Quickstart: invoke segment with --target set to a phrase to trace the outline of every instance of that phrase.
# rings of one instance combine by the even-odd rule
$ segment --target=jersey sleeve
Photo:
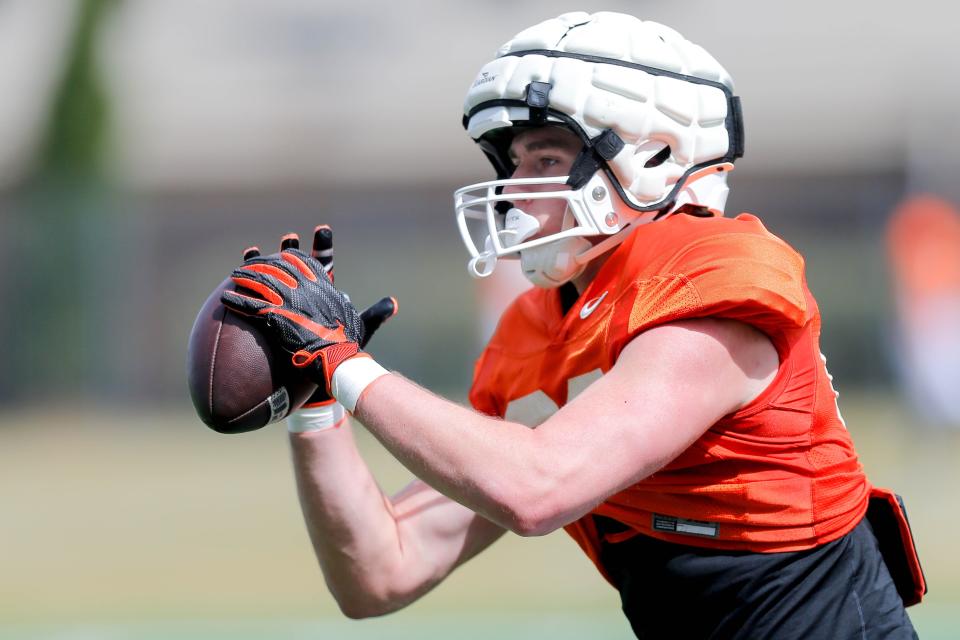
[[[539,352],[551,340],[545,324],[544,311],[546,292],[535,288],[525,292],[510,304],[501,317],[496,329],[480,357],[475,362],[471,387],[468,398],[473,409],[488,415],[503,417],[506,411],[505,396],[525,381],[522,376],[518,378],[509,368],[504,366],[504,353],[521,356],[529,352]]]
[[[499,404],[493,390],[496,383],[494,379],[496,375],[495,368],[495,359],[490,353],[489,346],[474,363],[473,378],[468,397],[470,404],[476,411],[493,416],[503,417],[504,409]]]
[[[733,319],[747,323],[770,335],[775,335],[788,327],[800,327],[806,322],[808,309],[802,257],[781,240],[766,232],[724,232],[698,238],[681,248],[674,257],[666,261],[656,275],[645,274],[633,281],[619,299],[611,321],[609,339],[611,363],[615,361],[621,350],[633,337],[654,326],[682,319],[711,317]]]

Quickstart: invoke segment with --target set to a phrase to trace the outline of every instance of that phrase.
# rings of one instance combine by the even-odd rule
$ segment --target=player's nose
[[[537,185],[523,184],[519,185],[513,184],[508,184],[503,187],[501,193],[504,195],[517,195],[522,196],[523,194],[543,190],[542,185]],[[529,198],[516,197],[511,199],[511,204],[516,207],[521,208],[530,202]],[[515,179],[527,177],[531,177],[522,174],[518,171],[510,177]]]
[[[514,184],[507,184],[502,187],[501,193],[506,195],[510,195],[520,193],[524,190],[523,186]],[[520,177],[515,173],[510,177],[515,179]]]

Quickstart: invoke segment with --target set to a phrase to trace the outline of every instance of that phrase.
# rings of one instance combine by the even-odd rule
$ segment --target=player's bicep
[[[765,336],[741,323],[723,320],[701,319],[660,325],[637,336],[622,350],[615,366],[536,430],[551,451],[552,476],[559,499],[556,517],[566,523],[583,515],[608,496],[652,474],[678,456],[724,415],[734,412],[758,394],[758,390],[770,382],[777,368],[776,352]]]
[[[582,400],[593,405],[602,404],[610,412],[618,399],[623,406],[645,413],[640,421],[631,420],[631,411],[613,411],[620,419],[611,416],[611,423],[625,435],[637,431],[630,424],[640,424],[644,433],[626,440],[642,445],[660,467],[676,457],[721,418],[749,404],[774,378],[779,362],[776,351],[766,336],[745,324],[736,321],[716,319],[697,319],[671,323],[648,330],[626,345],[612,370],[596,384],[594,399],[585,394]]]
[[[397,524],[399,542],[402,547],[403,564],[399,569],[404,575],[401,581],[410,580],[409,584],[419,584],[417,596],[421,595],[448,575],[451,571],[488,547],[505,533],[504,529],[447,497],[420,480],[414,480],[391,499],[393,514]]]

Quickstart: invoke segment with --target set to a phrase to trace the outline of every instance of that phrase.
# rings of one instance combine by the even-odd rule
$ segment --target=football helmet
[[[731,76],[709,53],[666,26],[622,14],[572,12],[544,21],[519,33],[499,49],[494,59],[482,67],[465,98],[463,125],[494,166],[498,179],[465,186],[454,193],[457,224],[471,257],[467,268],[474,277],[490,276],[499,257],[521,258],[524,274],[538,286],[557,286],[581,273],[587,263],[620,243],[635,225],[657,220],[688,203],[707,215],[722,215],[727,195],[726,176],[745,149],[740,100],[734,94]],[[514,178],[509,151],[513,137],[526,128],[546,125],[567,127],[581,139],[584,145],[566,177]],[[512,200],[563,199],[566,205],[564,225],[558,233],[535,237],[540,227],[535,219],[510,205]]]

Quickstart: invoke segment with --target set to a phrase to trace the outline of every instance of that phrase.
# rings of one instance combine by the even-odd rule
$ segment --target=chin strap
[[[634,230],[635,222],[627,222],[620,231],[607,237],[602,241],[574,257],[579,264],[585,265],[606,252],[611,250],[624,241],[629,234]]]

